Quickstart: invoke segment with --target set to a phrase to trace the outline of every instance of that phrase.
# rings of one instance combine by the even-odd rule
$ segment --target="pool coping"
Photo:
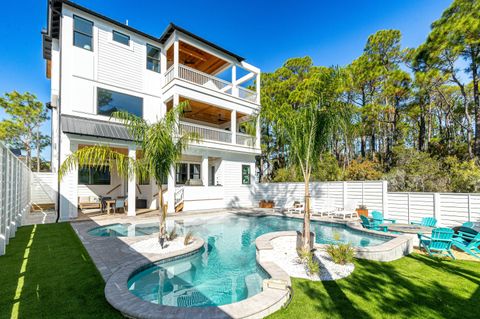
[[[257,263],[270,277],[264,285],[262,292],[241,301],[216,307],[182,307],[168,306],[156,304],[143,300],[134,295],[128,288],[128,280],[138,272],[151,266],[158,262],[176,258],[176,257],[183,258],[191,254],[197,253],[204,246],[204,242],[201,238],[196,238],[197,240],[187,248],[166,254],[161,258],[154,262],[139,261],[131,263],[114,272],[108,280],[104,290],[107,301],[124,315],[133,318],[157,319],[172,318],[207,318],[211,319],[228,318],[234,318],[251,319],[262,318],[280,309],[290,297],[290,293],[289,289],[283,289],[275,286],[275,283],[269,287],[268,280],[274,280],[277,284],[283,282],[286,286],[291,287],[290,276],[275,263],[270,261],[262,261],[257,258]]]

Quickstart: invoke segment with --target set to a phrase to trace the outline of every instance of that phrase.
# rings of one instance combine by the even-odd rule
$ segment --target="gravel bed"
[[[310,275],[307,272],[306,266],[301,261],[296,251],[296,237],[292,236],[284,236],[272,240],[271,243],[274,249],[269,256],[280,267],[292,277],[309,279],[315,281],[337,280],[346,277],[352,273],[354,269],[354,264],[350,263],[345,265],[335,264],[331,259],[327,252],[321,251],[315,251],[314,254],[315,259],[319,265],[320,270],[318,274]]]

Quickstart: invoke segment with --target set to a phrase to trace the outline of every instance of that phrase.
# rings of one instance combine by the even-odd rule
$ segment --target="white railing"
[[[255,137],[250,135],[239,133],[237,133],[236,136],[236,144],[241,145],[252,147],[255,145]]]
[[[256,92],[239,86],[238,88],[237,86],[239,97],[241,98],[252,102],[256,102],[257,98],[257,94]]]
[[[174,67],[173,65],[166,71],[165,76],[165,85],[171,82],[174,78]]]
[[[189,132],[194,133],[198,135],[199,139],[207,140],[216,141],[227,143],[232,143],[232,136],[231,132],[206,126],[190,123],[184,122],[180,122],[180,130],[184,132]]]
[[[19,160],[16,156],[0,142],[0,255],[5,254],[6,245],[9,243],[10,238],[14,237],[18,226],[20,226],[24,215],[30,210],[30,186],[31,172],[23,162]]]
[[[200,71],[182,64],[178,64],[178,73],[177,77],[184,80],[225,94],[232,95],[251,102],[257,102],[257,93],[254,91],[238,86],[237,85],[237,90],[233,90],[234,86],[231,82],[224,80]],[[165,73],[165,86],[175,78],[175,65],[171,65]]]
[[[178,74],[179,78],[183,79],[208,88],[211,89],[222,91],[222,92],[232,86],[230,82],[220,79],[208,74],[186,66],[179,63],[178,68]]]
[[[179,204],[181,204],[184,200],[184,192],[185,188],[184,187],[180,187],[175,190],[174,197],[174,203],[175,207]]]

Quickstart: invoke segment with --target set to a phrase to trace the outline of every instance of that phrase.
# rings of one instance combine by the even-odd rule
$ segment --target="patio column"
[[[176,166],[172,165],[168,178],[168,185],[167,183],[168,190],[165,197],[164,198],[168,205],[167,213],[173,213],[175,210],[175,167]]]
[[[128,179],[128,210],[127,215],[130,216],[136,216],[136,177],[134,172],[131,174],[129,174]],[[136,159],[136,150],[135,146],[129,146],[128,151],[128,157],[134,160]]]
[[[204,187],[208,186],[208,178],[209,174],[208,167],[208,156],[206,155],[202,155],[201,170],[201,177],[202,183]]]
[[[231,113],[231,126],[232,140],[232,144],[236,144],[237,123],[237,114],[236,110],[232,110]]]
[[[238,88],[236,83],[237,79],[236,72],[236,65],[234,64],[233,63],[231,71],[232,79],[232,95],[236,97],[238,97]]]

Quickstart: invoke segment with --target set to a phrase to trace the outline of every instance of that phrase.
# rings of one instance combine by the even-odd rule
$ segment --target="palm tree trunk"
[[[158,195],[159,199],[159,218],[160,222],[159,227],[159,241],[162,248],[165,240],[166,229],[165,225],[166,221],[165,222],[166,215],[164,202],[163,195],[163,188],[161,180],[159,183],[160,187]]]
[[[303,249],[310,251],[310,245],[311,247],[310,240],[310,201],[309,180],[310,175],[305,175],[305,205],[304,209],[305,211],[304,215],[303,232]]]

